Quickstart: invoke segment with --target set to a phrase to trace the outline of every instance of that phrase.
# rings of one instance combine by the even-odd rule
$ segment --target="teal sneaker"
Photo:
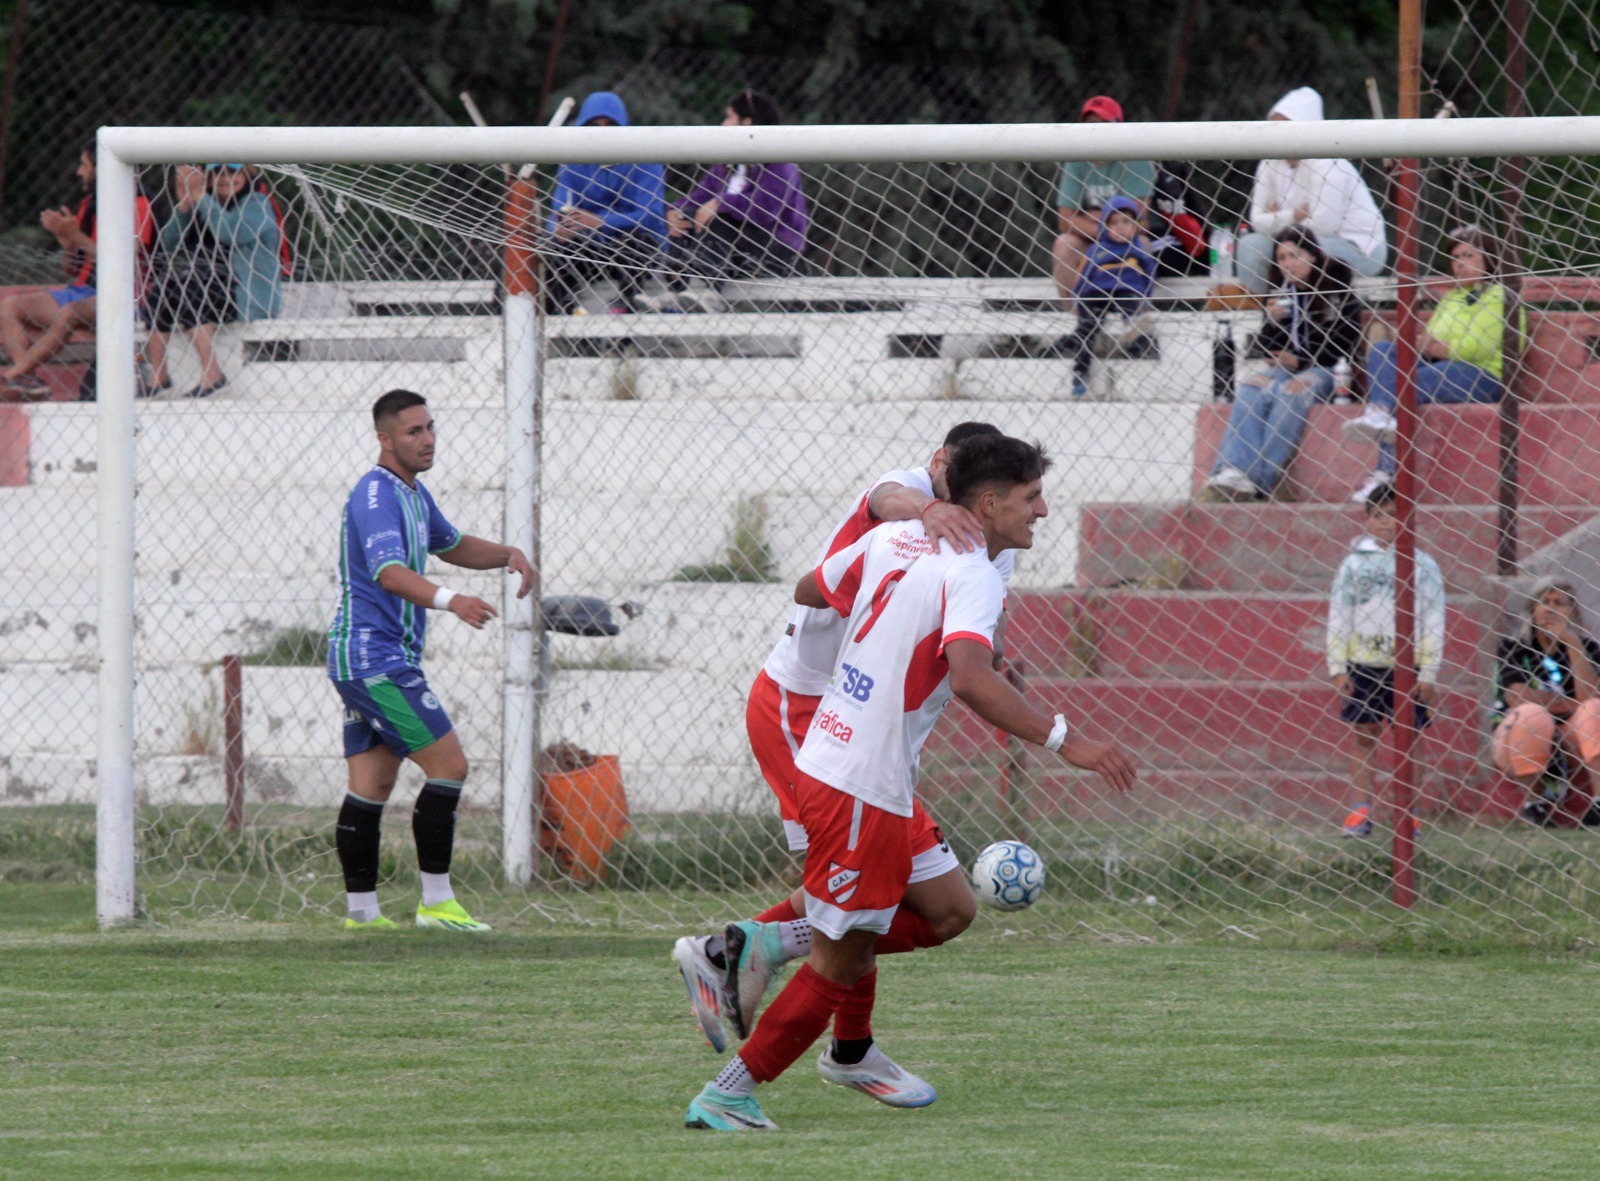
[[[490,925],[474,920],[454,898],[431,906],[419,905],[416,914],[416,925],[420,928],[440,929],[462,932],[487,932],[491,930]]]
[[[739,1037],[748,1038],[754,1026],[760,1003],[773,980],[779,975],[790,957],[784,953],[779,924],[744,920],[727,925],[724,933],[726,966],[723,982],[723,1012],[730,1018]]]
[[[734,1132],[777,1130],[779,1126],[766,1117],[754,1095],[731,1095],[708,1083],[690,1104],[685,1117],[686,1128]]]
[[[343,929],[347,931],[392,931],[400,929],[393,921],[384,916],[380,915],[369,921],[362,921],[348,917],[344,920]]]

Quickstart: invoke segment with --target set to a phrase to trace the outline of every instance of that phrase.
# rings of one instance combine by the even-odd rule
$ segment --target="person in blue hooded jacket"
[[[567,164],[558,167],[552,200],[555,213],[548,226],[553,240],[546,252],[548,310],[558,313],[570,312],[578,304],[583,290],[601,278],[610,278],[619,291],[611,312],[629,312],[642,280],[658,267],[667,229],[664,207],[665,176],[662,164]],[[576,122],[579,127],[629,126],[628,114],[622,99],[612,92],[594,92],[584,100]]]
[[[1077,311],[1076,331],[1055,342],[1050,353],[1074,359],[1073,398],[1084,396],[1092,358],[1092,347],[1106,317],[1116,310],[1132,321],[1143,311],[1156,277],[1156,262],[1149,238],[1138,220],[1139,206],[1133,199],[1121,195],[1108,198],[1101,209],[1098,238],[1086,252],[1084,264],[1074,291]]]

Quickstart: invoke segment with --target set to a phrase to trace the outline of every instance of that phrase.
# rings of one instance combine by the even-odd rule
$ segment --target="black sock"
[[[870,1036],[866,1038],[842,1040],[836,1038],[832,1039],[831,1051],[834,1061],[841,1065],[854,1065],[860,1063],[874,1043],[874,1039]]]
[[[347,890],[351,893],[369,893],[375,891],[379,872],[380,828],[384,804],[347,793],[336,823],[335,843]]]
[[[424,873],[444,874],[449,872],[452,853],[456,811],[461,797],[462,785],[459,781],[428,780],[420,791],[414,808],[412,825],[417,851],[419,870]]]
[[[704,951],[707,957],[713,965],[719,969],[726,969],[725,948],[725,941],[721,935],[712,935],[707,938]]]

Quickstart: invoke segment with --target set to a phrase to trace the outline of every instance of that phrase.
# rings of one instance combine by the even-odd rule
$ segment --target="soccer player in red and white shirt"
[[[756,761],[775,796],[791,852],[804,852],[808,843],[794,797],[795,760],[846,637],[845,620],[829,607],[795,606],[786,629],[751,687],[747,705],[747,730]],[[783,962],[807,952],[810,932],[804,917],[804,894],[800,891],[747,921],[730,925],[723,935],[682,937],[672,950],[690,997],[692,1012],[707,1042],[719,1052],[726,1047],[725,1014],[740,1038],[747,1036],[770,978]],[[890,471],[869,486],[834,528],[817,558],[819,563],[885,522],[919,520],[930,537],[951,552],[973,552],[985,547],[981,526],[966,508],[948,502],[945,473],[952,456],[965,441],[982,436],[1000,437],[1001,432],[989,423],[963,422],[951,428],[925,468]],[[928,948],[958,936],[974,919],[977,903],[965,876],[938,828],[918,802],[912,878],[904,904],[927,921],[903,938],[898,931],[881,953]],[[1004,582],[1010,583],[1015,557],[1008,549],[992,559]]]
[[[960,447],[947,475],[951,500],[970,510],[983,528],[985,550],[961,554],[933,546],[920,522],[886,524],[832,555],[796,588],[796,602],[815,607],[828,604],[848,619],[846,640],[797,762],[796,805],[809,839],[803,889],[813,932],[807,960],[768,1008],[740,1053],[688,1106],[687,1126],[734,1131],[774,1128],[755,1098],[755,1084],[778,1078],[863,991],[872,993],[876,942],[893,930],[912,871],[916,775],[920,751],[940,711],[955,695],[996,728],[1060,753],[1071,765],[1095,771],[1117,790],[1131,788],[1135,772],[1125,755],[1112,745],[1068,736],[1065,718],[1034,709],[993,667],[992,648],[1003,608],[1004,584],[991,559],[1004,549],[1031,547],[1034,523],[1047,514],[1041,480],[1049,462],[1038,447],[1006,437],[979,437]],[[934,1101],[933,1087],[897,1068],[887,1080],[866,1059],[857,1070],[831,1070],[828,1051],[821,1061],[824,1078],[873,1093],[892,1090],[900,1106],[924,1106]]]

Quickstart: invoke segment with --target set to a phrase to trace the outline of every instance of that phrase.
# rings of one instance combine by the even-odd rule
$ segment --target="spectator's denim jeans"
[[[1215,470],[1227,465],[1242,470],[1262,493],[1271,494],[1291,460],[1301,438],[1311,406],[1331,393],[1333,381],[1330,369],[1316,366],[1293,372],[1274,365],[1263,375],[1247,378],[1239,385],[1219,450]],[[1300,378],[1305,388],[1291,393],[1287,387]]]
[[[1254,294],[1268,293],[1268,273],[1272,265],[1275,243],[1270,235],[1248,231],[1240,237],[1236,246],[1236,271],[1239,283]],[[1381,245],[1370,255],[1364,254],[1350,241],[1335,235],[1319,236],[1319,241],[1327,255],[1346,263],[1358,276],[1375,277],[1382,273],[1387,257],[1386,246]]]
[[[1440,404],[1492,403],[1501,399],[1502,385],[1489,371],[1463,362],[1426,360],[1419,357],[1415,376],[1417,405]],[[1368,353],[1369,404],[1392,414],[1397,403],[1396,389],[1398,378],[1395,342],[1377,342]],[[1384,443],[1380,445],[1379,470],[1392,474],[1397,469],[1393,444]]]

